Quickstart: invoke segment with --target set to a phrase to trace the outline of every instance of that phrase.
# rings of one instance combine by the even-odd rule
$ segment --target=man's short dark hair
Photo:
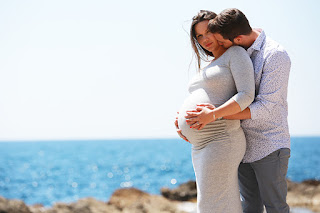
[[[228,39],[233,42],[236,37],[240,35],[249,35],[252,31],[252,29],[247,18],[246,17],[241,11],[235,8],[231,8],[229,9],[225,9],[212,20],[209,22],[208,27],[209,31],[220,34],[226,39]]]

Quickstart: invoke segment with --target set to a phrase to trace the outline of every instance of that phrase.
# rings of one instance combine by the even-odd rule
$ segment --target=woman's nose
[[[208,36],[204,36],[203,39],[205,41],[209,40],[208,39]]]

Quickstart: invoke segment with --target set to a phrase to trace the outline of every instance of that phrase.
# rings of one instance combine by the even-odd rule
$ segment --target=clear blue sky
[[[300,1],[256,1],[252,0],[242,1],[237,0],[211,1],[168,0],[158,1],[141,0],[109,1],[96,0],[92,1],[71,0],[67,1],[58,0],[52,1],[33,0],[25,1],[12,0],[8,1],[0,0],[0,140],[82,139],[172,137],[177,137],[173,122],[176,113],[187,94],[187,83],[195,72],[194,63],[190,65],[192,54],[188,33],[191,18],[202,8],[218,12],[230,7],[237,7],[246,14],[252,26],[263,28],[267,34],[286,48],[292,58],[292,67],[289,86],[289,119],[290,131],[293,136],[302,135],[320,135],[319,95],[320,89],[319,46],[320,23],[318,15],[319,1],[314,0]]]

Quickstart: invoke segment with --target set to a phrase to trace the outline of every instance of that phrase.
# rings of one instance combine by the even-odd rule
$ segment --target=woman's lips
[[[213,42],[206,44],[206,47],[209,47],[212,43]]]

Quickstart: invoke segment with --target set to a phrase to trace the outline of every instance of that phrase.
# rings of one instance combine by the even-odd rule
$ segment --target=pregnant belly
[[[192,129],[190,127],[186,122],[185,116],[187,110],[195,109],[196,105],[200,103],[208,103],[213,104],[205,90],[201,89],[198,89],[191,94],[184,102],[182,106],[179,111],[178,119],[178,123],[180,130],[181,128],[182,133],[194,146],[199,148],[203,147],[208,143],[213,141],[222,140],[229,136],[226,133],[226,124],[225,120],[219,120],[212,123],[207,124],[202,130],[198,130]]]

